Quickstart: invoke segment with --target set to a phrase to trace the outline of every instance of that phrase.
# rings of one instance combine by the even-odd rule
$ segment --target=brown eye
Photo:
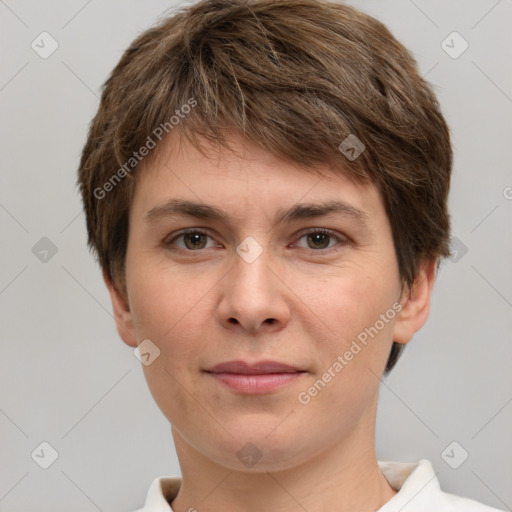
[[[171,248],[176,247],[183,250],[190,251],[196,251],[214,246],[211,237],[205,232],[195,229],[191,229],[191,230],[179,233],[164,243]],[[210,241],[210,245],[208,246],[209,241]]]
[[[341,248],[349,243],[348,239],[342,235],[323,228],[311,229],[308,231],[302,233],[296,245],[302,249],[311,250],[318,252],[333,249]]]
[[[191,250],[204,248],[206,241],[206,236],[202,233],[194,232],[196,233],[188,233],[182,236],[186,247]]]
[[[329,246],[329,242],[332,237],[328,234],[320,232],[316,232],[307,235],[308,244],[310,248],[315,249],[324,249]]]

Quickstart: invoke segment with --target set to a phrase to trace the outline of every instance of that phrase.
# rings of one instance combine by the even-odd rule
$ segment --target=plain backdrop
[[[99,269],[86,246],[84,219],[75,183],[78,160],[90,121],[96,110],[101,85],[132,39],[179,3],[160,0],[0,0],[0,8],[0,245],[0,512],[127,511],[142,505],[149,484],[156,476],[180,474],[168,423],[150,397],[139,362],[117,336],[106,290]],[[511,367],[512,291],[512,176],[509,157],[512,131],[512,2],[491,0],[360,0],[351,3],[381,20],[415,55],[421,72],[434,86],[453,135],[455,161],[450,201],[456,256],[444,263],[436,283],[430,320],[409,345],[394,372],[382,382],[377,431],[378,458],[406,461],[431,460],[445,491],[467,496],[504,510],[512,510],[512,378]],[[59,455],[46,470],[40,466]],[[43,59],[56,43],[58,48]]]

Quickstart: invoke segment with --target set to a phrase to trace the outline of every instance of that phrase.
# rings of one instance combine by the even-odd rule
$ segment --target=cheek
[[[194,332],[199,332],[198,318],[211,318],[204,314],[205,298],[212,285],[207,278],[199,280],[185,270],[179,272],[159,262],[152,264],[141,257],[139,262],[134,261],[131,267],[132,272],[126,276],[130,294],[130,304],[138,337],[153,337],[167,346],[167,339],[176,339],[178,333],[187,332],[189,336],[194,336]]]
[[[318,356],[315,374],[305,388],[300,390],[311,396],[311,407],[307,406],[304,412],[317,418],[327,414],[329,418],[325,420],[325,431],[339,436],[341,430],[348,431],[358,423],[369,407],[374,405],[378,392],[380,381],[378,376],[382,375],[391,346],[394,321],[393,314],[389,314],[385,322],[380,316],[391,310],[395,298],[391,284],[382,280],[379,287],[370,279],[340,282],[338,286],[331,286],[325,296],[325,302],[316,304],[323,321],[322,337],[312,337],[316,342],[315,351]]]
[[[132,273],[129,285],[133,294],[130,302],[138,341],[147,338],[154,342],[160,350],[159,357],[150,365],[142,367],[151,393],[164,414],[170,421],[179,425],[184,417],[192,420],[200,413],[195,402],[190,400],[188,391],[194,389],[199,376],[197,365],[209,341],[205,335],[208,331],[206,323],[211,322],[212,314],[206,310],[208,299],[207,294],[212,285],[204,280],[199,281],[190,276],[182,275],[178,278],[168,270],[148,271],[135,265],[136,271]],[[202,423],[206,419],[201,417]]]
[[[133,295],[131,306],[138,341],[148,338],[160,348],[160,354],[153,364],[143,367],[148,385],[157,403],[165,409],[169,407],[168,397],[173,396],[173,405],[170,410],[162,410],[167,417],[173,416],[176,411],[188,410],[189,405],[184,389],[194,389],[195,383],[199,378],[198,365],[212,340],[207,337],[211,330],[212,314],[208,293],[214,285],[207,278],[197,279],[182,271],[181,275],[168,269],[164,271],[156,265],[152,268],[159,270],[144,271],[142,264],[132,273],[130,285]]]
[[[368,274],[361,270],[349,273],[345,271],[341,274],[332,274],[319,281],[316,286],[308,286],[303,288],[302,293],[304,301],[319,318],[323,320],[327,327],[336,334],[340,334],[352,337],[360,330],[371,325],[378,319],[380,314],[390,308],[395,297],[394,291],[396,287],[392,281],[381,275],[377,277]]]
[[[332,274],[317,281],[316,286],[303,286],[300,290],[302,309],[298,314],[310,319],[308,329],[316,345],[315,350],[319,356],[318,370],[322,372],[332,366],[339,356],[346,354],[343,372],[358,380],[357,374],[367,373],[362,368],[370,368],[377,374],[385,362],[391,346],[395,312],[391,306],[398,299],[394,272],[370,274],[355,269],[341,273]]]

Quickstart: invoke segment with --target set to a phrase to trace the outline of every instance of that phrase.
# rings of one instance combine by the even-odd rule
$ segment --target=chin
[[[254,473],[272,472],[288,470],[305,462],[315,456],[314,449],[318,439],[304,439],[304,433],[298,438],[291,432],[284,428],[278,433],[277,430],[272,431],[279,423],[274,422],[272,428],[258,429],[245,429],[243,435],[236,435],[232,437],[226,436],[218,444],[210,439],[207,449],[210,453],[206,455],[220,465],[230,470]]]

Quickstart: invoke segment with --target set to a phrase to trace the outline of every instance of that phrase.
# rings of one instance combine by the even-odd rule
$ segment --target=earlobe
[[[137,347],[137,343],[131,310],[127,301],[109,278],[103,269],[103,278],[109,292],[111,299],[114,316],[118,333],[122,340],[128,345],[132,347]]]
[[[398,316],[394,327],[393,338],[395,342],[404,344],[409,342],[414,334],[422,327],[428,318],[430,307],[430,302],[436,271],[436,260],[426,260],[421,264],[420,269],[412,286],[405,288],[401,299],[402,309]]]

